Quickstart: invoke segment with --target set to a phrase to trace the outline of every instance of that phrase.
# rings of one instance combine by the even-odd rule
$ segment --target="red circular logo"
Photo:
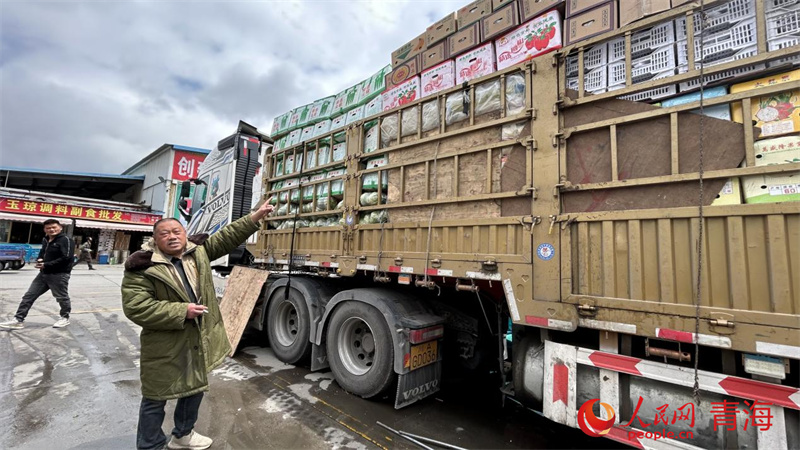
[[[603,420],[597,417],[593,412],[592,407],[600,399],[593,399],[584,403],[580,408],[578,412],[577,419],[578,424],[581,430],[586,434],[593,437],[599,437],[609,433],[615,422],[615,411],[610,405],[601,402],[600,405],[604,408],[609,419]]]

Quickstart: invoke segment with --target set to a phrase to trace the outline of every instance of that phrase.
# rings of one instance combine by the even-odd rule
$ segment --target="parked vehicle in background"
[[[0,271],[5,269],[18,270],[25,266],[26,249],[23,245],[13,244],[0,244]]]

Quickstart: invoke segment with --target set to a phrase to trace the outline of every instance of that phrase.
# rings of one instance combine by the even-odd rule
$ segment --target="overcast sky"
[[[274,117],[290,109],[335,93],[364,79],[390,62],[390,52],[424,31],[427,26],[468,2],[464,1],[326,1],[150,2],[94,1],[16,2],[1,0],[0,11],[0,166],[119,173],[165,142],[212,149],[218,140],[234,132],[240,118],[268,133]]]

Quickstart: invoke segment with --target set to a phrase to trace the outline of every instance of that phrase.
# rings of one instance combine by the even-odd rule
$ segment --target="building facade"
[[[211,150],[172,144],[164,144],[122,173],[126,176],[144,176],[141,192],[133,199],[134,203],[150,204],[153,210],[161,211],[164,217],[182,218],[178,210],[178,204],[181,182],[197,177],[199,166]]]

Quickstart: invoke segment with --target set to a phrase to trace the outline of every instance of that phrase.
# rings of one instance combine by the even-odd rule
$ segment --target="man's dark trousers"
[[[167,440],[162,428],[165,415],[165,409],[166,401],[151,400],[143,397],[140,407],[139,422],[137,429],[137,449],[141,450],[150,449],[159,449],[165,446]],[[171,434],[177,438],[183,437],[191,433],[197,420],[199,408],[203,397],[203,392],[191,396],[178,399],[174,413],[174,420],[175,426]]]
[[[20,322],[24,321],[30,310],[33,304],[38,298],[49,290],[53,293],[60,306],[60,316],[68,319],[71,311],[71,305],[68,290],[68,285],[70,277],[70,273],[61,273],[45,274],[40,272],[35,278],[31,284],[28,290],[24,295],[16,313],[15,318]]]

